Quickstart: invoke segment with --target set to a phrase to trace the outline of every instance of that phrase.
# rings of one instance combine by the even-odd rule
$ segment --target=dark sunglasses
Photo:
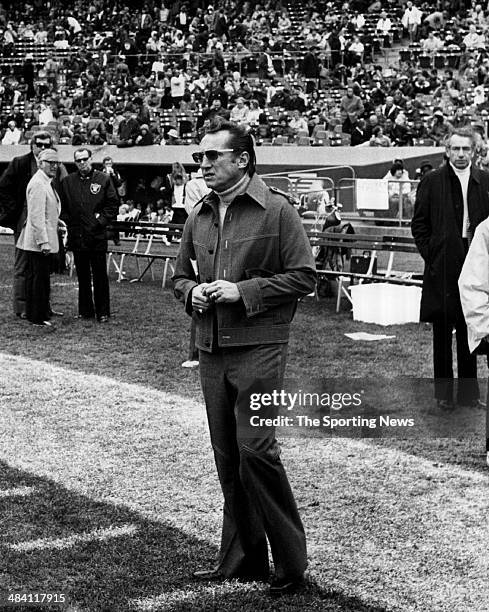
[[[88,157],[83,157],[85,158],[79,158],[74,160],[76,164],[77,163],[80,163],[89,161],[92,158]]]
[[[52,147],[52,143],[45,143],[37,141],[34,142],[34,143],[37,148],[44,149],[48,149]]]
[[[192,157],[195,163],[201,164],[205,156],[209,162],[214,163],[222,155],[227,152],[233,152],[235,149],[229,149],[212,150],[200,151],[192,153]]]

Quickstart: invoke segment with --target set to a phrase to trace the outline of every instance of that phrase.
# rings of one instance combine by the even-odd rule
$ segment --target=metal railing
[[[352,179],[344,178],[339,180],[336,186],[336,201],[342,205],[342,216],[346,219],[355,219],[362,218],[366,220],[370,219],[379,222],[405,226],[409,224],[412,218],[417,186],[420,181],[405,181],[378,179]]]

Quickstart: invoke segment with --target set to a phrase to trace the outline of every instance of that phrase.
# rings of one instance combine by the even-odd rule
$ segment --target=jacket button
[[[210,347],[210,342],[211,341],[207,340],[205,341],[204,342],[204,346],[209,347]]]
[[[214,253],[214,250],[212,249],[208,249],[208,253],[211,255],[215,254]]]
[[[213,225],[215,225],[213,226],[217,228],[219,225],[216,221]]]

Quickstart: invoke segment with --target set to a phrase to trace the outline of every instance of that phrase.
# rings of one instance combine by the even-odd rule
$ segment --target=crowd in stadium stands
[[[480,134],[479,161],[484,161],[489,105],[489,57],[485,50],[489,24],[489,6],[466,0],[441,0],[419,3],[384,0],[311,0],[301,3],[218,0],[212,5],[198,0],[174,1],[76,0],[68,7],[60,0],[32,0],[26,3],[0,2],[0,58],[1,143],[10,144],[27,143],[36,129],[49,129],[60,144],[115,144],[121,147],[198,143],[208,121],[218,115],[250,127],[259,145],[273,144],[378,146],[441,145],[453,126],[473,125]]]

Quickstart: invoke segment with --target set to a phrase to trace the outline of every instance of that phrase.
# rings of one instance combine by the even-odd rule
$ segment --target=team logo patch
[[[101,186],[100,184],[92,183],[90,186],[90,190],[93,195],[97,195],[101,188]]]

